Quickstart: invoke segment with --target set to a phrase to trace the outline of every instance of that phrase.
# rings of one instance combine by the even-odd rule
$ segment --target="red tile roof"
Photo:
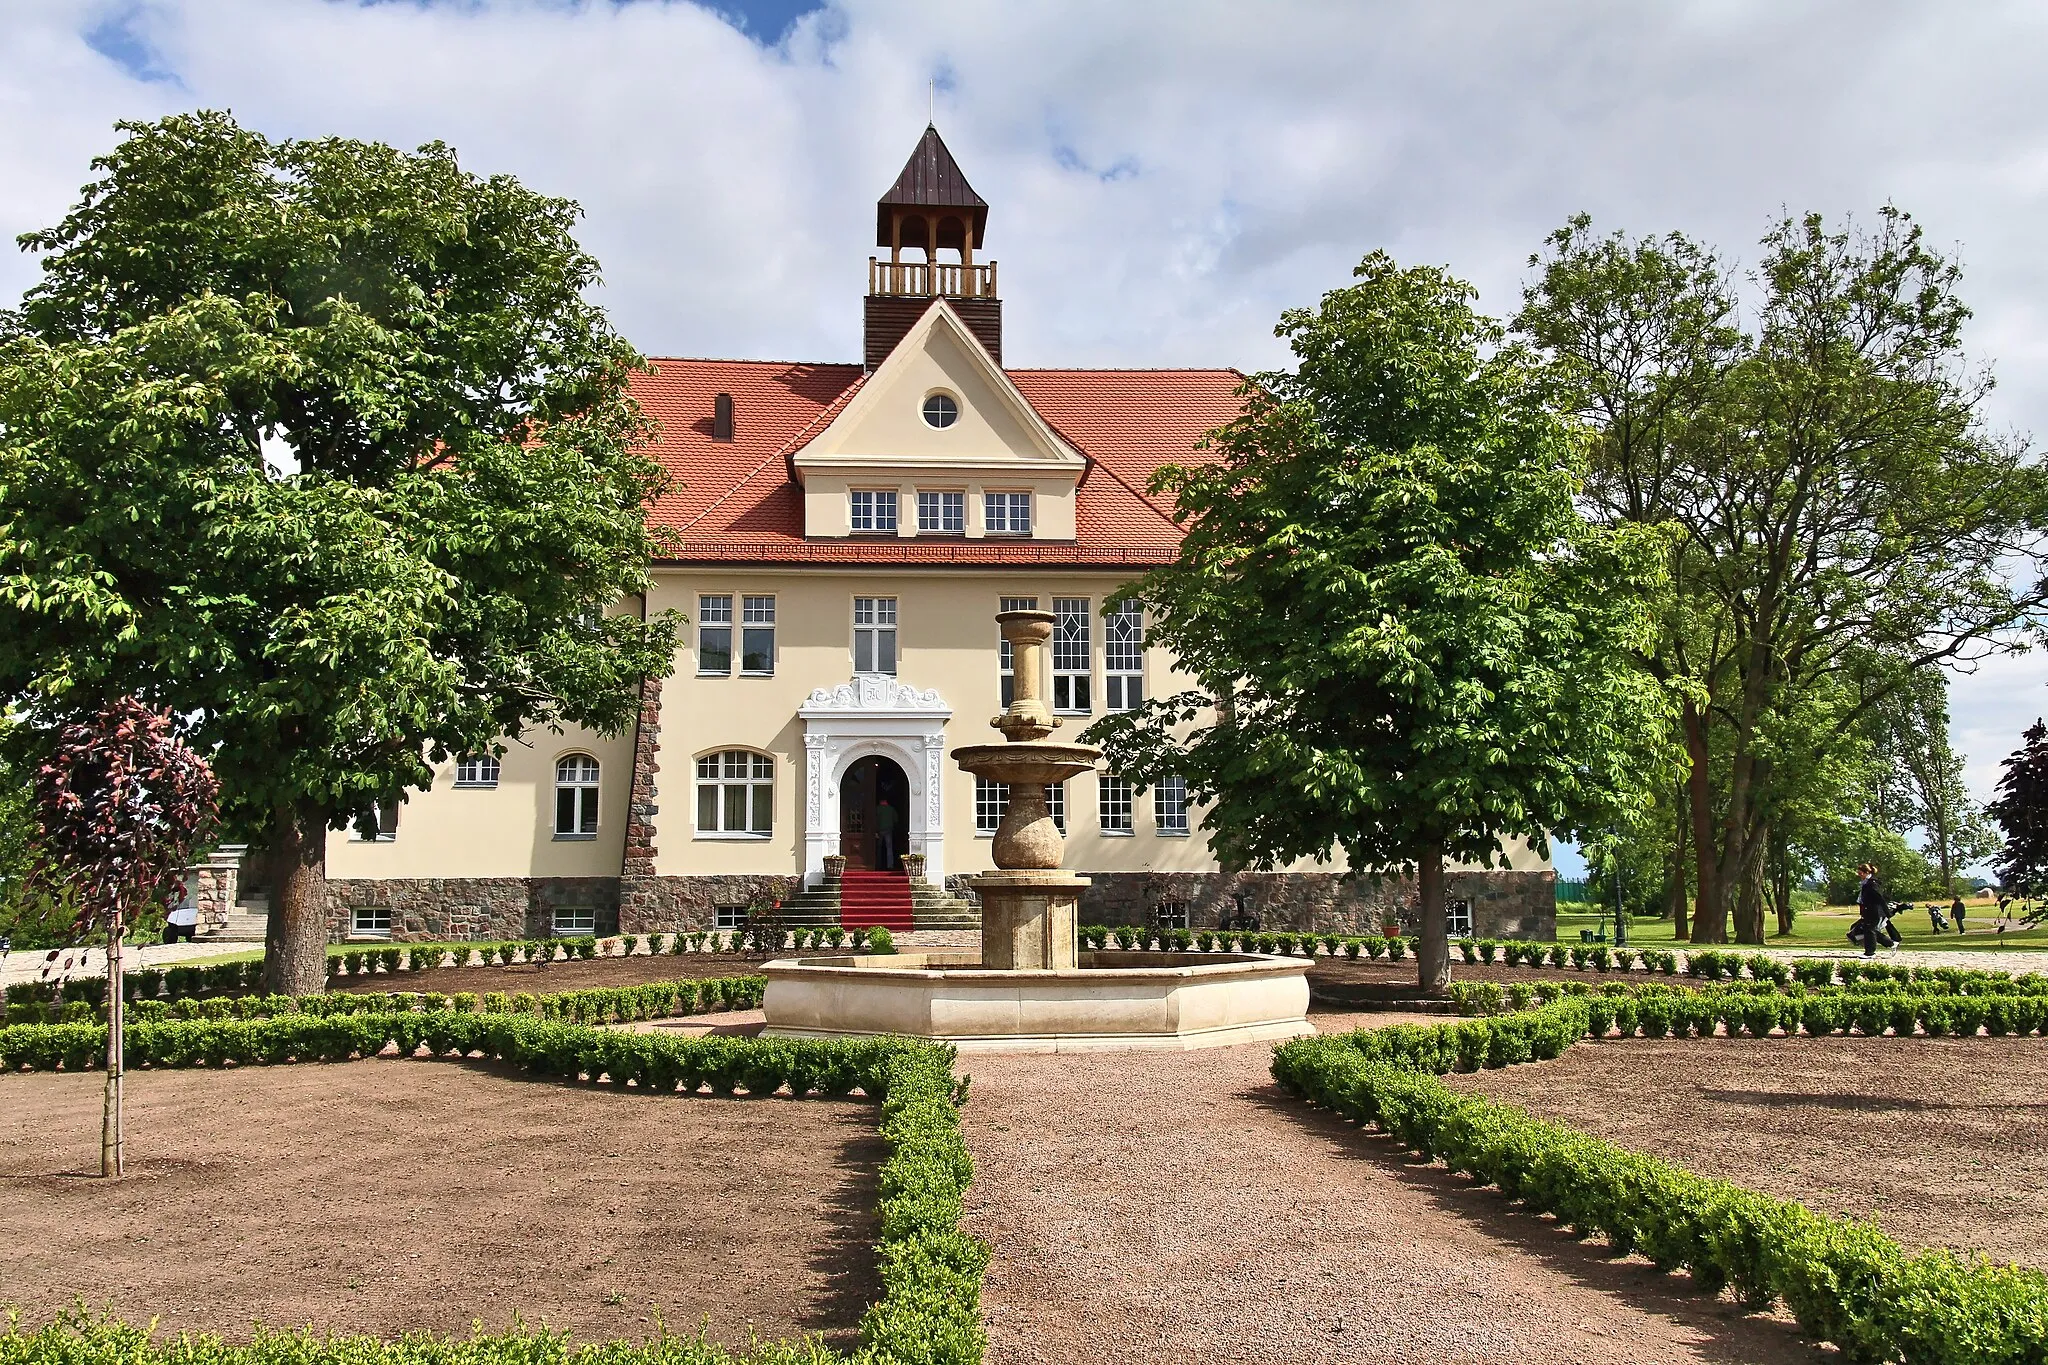
[[[796,453],[828,425],[865,379],[859,365],[662,358],[632,382],[632,393],[662,428],[654,452],[678,485],[650,509],[650,523],[674,537],[664,562],[1086,565],[1157,564],[1171,559],[1181,538],[1167,502],[1146,492],[1159,466],[1209,459],[1194,446],[1203,434],[1237,415],[1242,375],[1233,370],[1012,370],[1008,375],[1040,415],[1089,462],[1077,489],[1077,539],[1072,542],[913,539],[882,541],[804,537],[801,489],[791,461]],[[734,440],[711,440],[713,401],[721,391],[733,398]]]

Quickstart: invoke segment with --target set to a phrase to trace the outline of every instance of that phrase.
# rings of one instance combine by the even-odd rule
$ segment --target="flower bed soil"
[[[378,972],[329,978],[328,990],[343,992],[431,992],[445,994],[494,991],[546,993],[583,988],[629,986],[661,981],[759,975],[762,964],[772,959],[770,955],[750,953],[664,954],[549,962],[545,963],[436,968],[425,971]]]
[[[1996,1258],[2048,1268],[2048,1103],[2043,1097],[2048,1038],[1923,1038],[1802,1037],[1791,1039],[1618,1040],[1579,1044],[1555,1061],[1449,1077],[1448,1082],[1690,1168],[1835,1214],[1877,1220],[1885,1231],[1910,1247],[1980,1248]]]
[[[876,1170],[883,1155],[872,1106],[856,1101],[658,1097],[542,1081],[482,1064],[393,1060],[131,1074],[127,1084],[129,1176],[115,1183],[97,1179],[101,1074],[0,1076],[0,1308],[13,1303],[35,1324],[78,1300],[166,1330],[205,1329],[245,1340],[254,1321],[391,1337],[411,1328],[467,1335],[473,1318],[503,1330],[515,1315],[590,1339],[645,1336],[659,1315],[673,1330],[691,1334],[708,1314],[711,1337],[733,1344],[821,1331],[837,1345],[853,1344],[859,1315],[880,1293],[874,1266]]]

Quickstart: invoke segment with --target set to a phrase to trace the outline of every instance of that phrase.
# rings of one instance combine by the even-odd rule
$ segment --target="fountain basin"
[[[973,952],[793,958],[766,963],[766,1036],[821,1038],[897,1034],[951,1042],[964,1051],[1063,1052],[1119,1050],[1183,1050],[1281,1039],[1315,1032],[1305,1018],[1309,999],[1305,959],[1252,954],[1163,954],[1104,950],[1082,952],[1075,970],[996,970],[982,968]]]

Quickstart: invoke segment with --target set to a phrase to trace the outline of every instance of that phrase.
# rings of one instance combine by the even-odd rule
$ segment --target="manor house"
[[[1200,437],[1236,414],[1242,374],[1230,369],[1005,369],[997,263],[983,256],[989,211],[931,127],[876,208],[877,254],[868,258],[863,356],[854,364],[662,358],[632,389],[661,427],[654,450],[677,484],[648,514],[670,537],[640,611],[680,610],[690,622],[669,676],[646,687],[637,726],[620,736],[542,732],[444,766],[431,789],[383,813],[376,838],[336,832],[326,855],[336,937],[489,937],[730,927],[755,903],[781,898],[809,919],[897,925],[973,923],[961,878],[984,870],[1008,792],[955,769],[947,751],[994,738],[987,722],[1008,702],[1012,666],[993,619],[998,610],[1035,607],[1058,618],[1044,688],[1072,738],[1102,715],[1193,684],[1146,637],[1140,610],[1102,611],[1115,589],[1174,556],[1181,530],[1148,482],[1161,465],[1201,460]],[[1068,839],[1066,866],[1091,877],[1082,921],[1202,927],[1229,913],[1256,915],[1264,926],[1354,932],[1412,916],[1409,884],[1343,878],[1337,864],[1238,874],[1220,870],[1180,783],[1143,789],[1108,769],[1048,791]],[[1547,861],[1517,845],[1505,871],[1455,870],[1448,878],[1455,932],[1550,937],[1554,878]]]

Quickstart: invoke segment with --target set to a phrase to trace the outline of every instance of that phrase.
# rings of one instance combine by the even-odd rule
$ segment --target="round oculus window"
[[[922,411],[923,418],[930,427],[941,429],[948,428],[958,420],[959,410],[955,399],[946,393],[933,393],[924,400]]]

